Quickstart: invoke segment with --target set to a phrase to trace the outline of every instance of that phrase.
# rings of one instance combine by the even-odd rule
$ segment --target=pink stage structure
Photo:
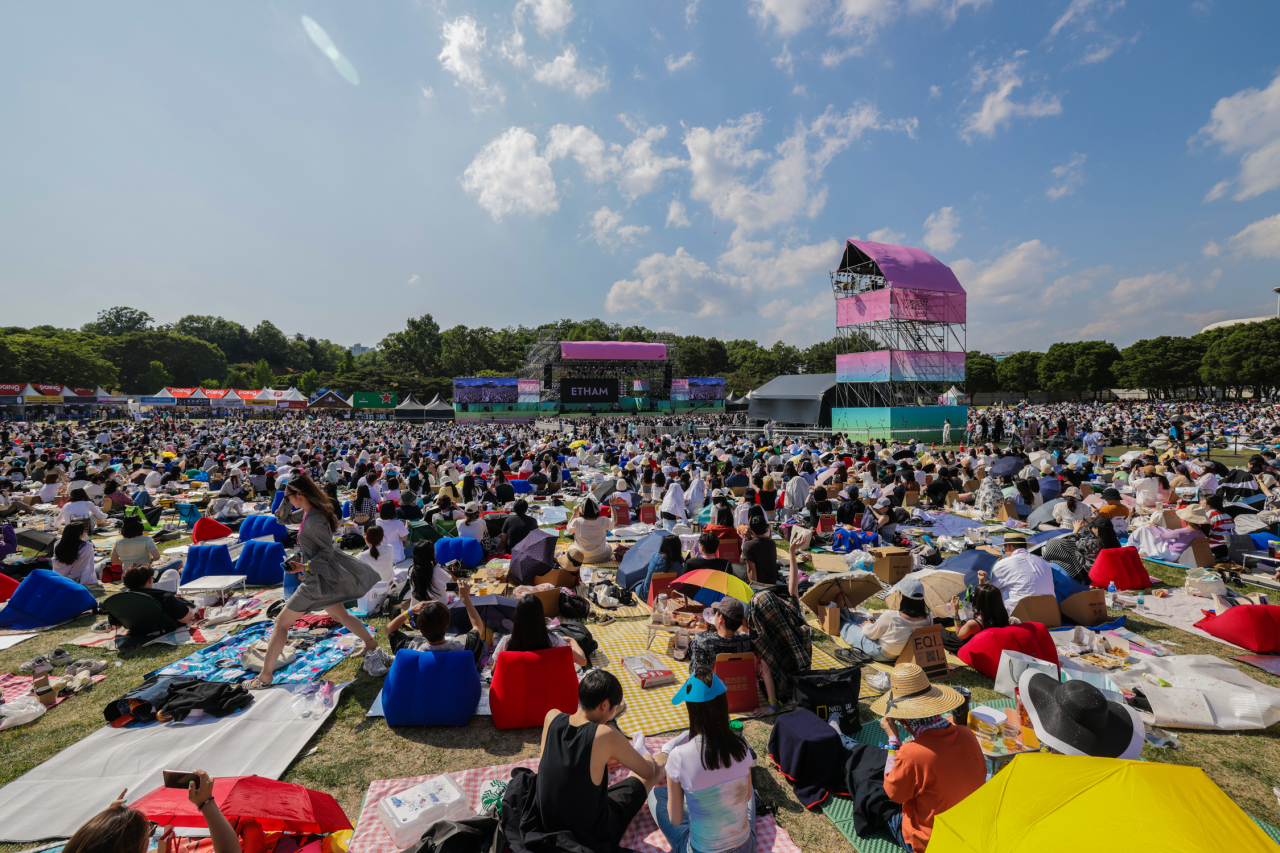
[[[966,293],[950,268],[922,249],[850,239],[847,243],[838,269],[831,273],[840,345],[837,357],[837,398],[832,410],[832,430],[859,439],[892,438],[940,441],[946,421],[962,430],[968,413],[964,406],[935,405],[948,384],[964,381],[966,330]]]

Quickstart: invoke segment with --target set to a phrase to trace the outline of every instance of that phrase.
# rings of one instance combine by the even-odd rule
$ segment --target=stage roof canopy
[[[831,423],[831,409],[834,399],[837,381],[836,374],[780,375],[751,393],[748,415],[751,419],[829,427]]]
[[[870,274],[875,272],[865,268],[868,261],[874,262],[879,271],[892,287],[900,288],[961,293],[965,291],[950,268],[922,249],[850,239],[847,243],[839,270],[849,269]]]
[[[599,341],[561,341],[561,359],[617,360],[665,360],[667,356],[666,344],[660,343]]]

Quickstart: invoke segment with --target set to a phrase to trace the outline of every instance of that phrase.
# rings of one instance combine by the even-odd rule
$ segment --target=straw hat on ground
[[[869,705],[872,712],[878,715],[898,719],[918,719],[940,715],[959,707],[964,701],[964,697],[952,687],[933,685],[919,665],[912,663],[896,665],[890,676],[891,689]]]

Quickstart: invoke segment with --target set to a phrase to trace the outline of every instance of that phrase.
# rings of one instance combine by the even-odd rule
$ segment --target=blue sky
[[[145,308],[161,322],[200,312],[368,345],[426,311],[445,325],[497,326],[593,316],[692,334],[807,344],[835,333],[827,275],[852,235],[925,247],[952,266],[969,292],[969,348],[1042,349],[1054,340],[1105,338],[1124,345],[1144,336],[1191,333],[1213,320],[1274,313],[1280,248],[1280,4],[1136,0],[771,0],[586,4],[569,0],[506,0],[388,3],[6,4],[0,11],[0,275],[7,324],[80,325],[111,304]]]

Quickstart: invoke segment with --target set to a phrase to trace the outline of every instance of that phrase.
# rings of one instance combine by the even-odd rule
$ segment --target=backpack
[[[365,541],[363,536],[356,532],[352,531],[344,534],[339,541],[338,547],[343,550],[359,549],[365,547]]]
[[[576,641],[584,654],[589,658],[598,649],[599,645],[585,625],[577,622],[563,622],[553,630],[568,639],[572,639]]]
[[[439,821],[426,830],[419,842],[409,848],[404,853],[498,853],[506,847],[505,837],[499,826],[499,819],[492,811],[481,815],[456,821]]]

